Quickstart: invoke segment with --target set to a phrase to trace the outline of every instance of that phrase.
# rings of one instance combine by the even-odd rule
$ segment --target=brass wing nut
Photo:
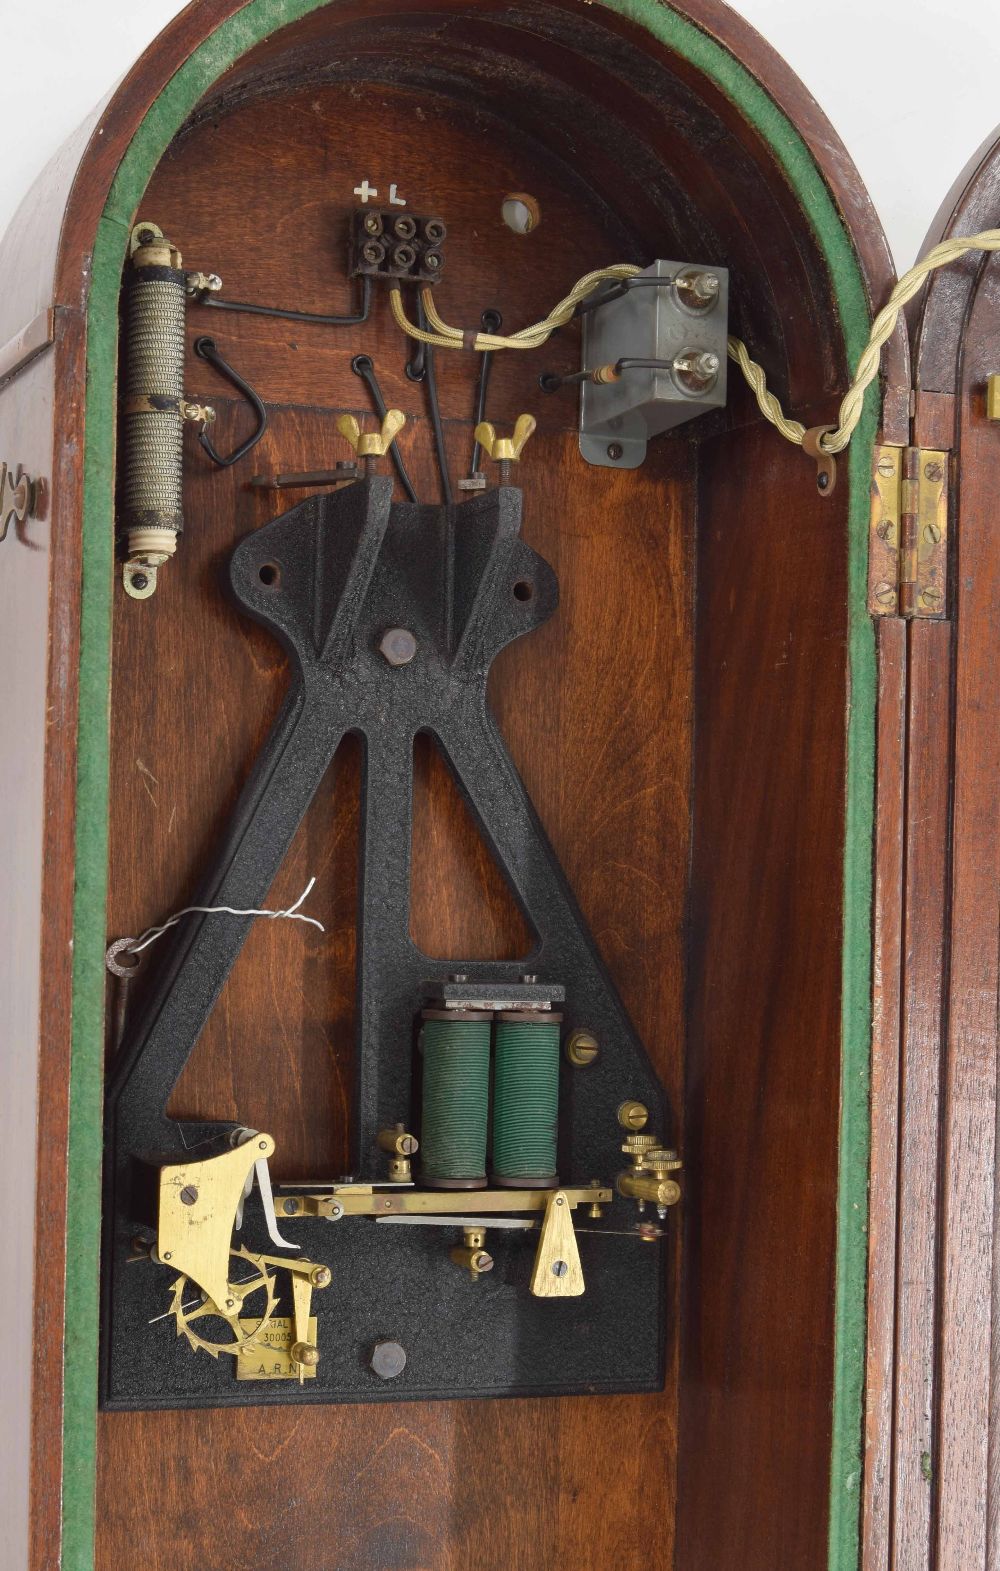
[[[340,416],[336,423],[337,430],[349,443],[360,458],[368,459],[384,457],[406,422],[406,416],[399,409],[389,409],[383,418],[380,433],[362,433],[359,423],[353,415],[347,414]]]
[[[482,421],[475,428],[475,439],[493,460],[500,463],[507,463],[519,460],[524,447],[538,424],[531,414],[522,414],[517,419],[511,437],[499,437],[493,424],[488,421]]]

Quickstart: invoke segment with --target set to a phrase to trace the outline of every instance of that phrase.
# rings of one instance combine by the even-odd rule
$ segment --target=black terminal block
[[[447,232],[445,223],[438,216],[421,217],[388,209],[366,208],[355,209],[351,219],[349,275],[434,284],[444,267],[443,245]]]

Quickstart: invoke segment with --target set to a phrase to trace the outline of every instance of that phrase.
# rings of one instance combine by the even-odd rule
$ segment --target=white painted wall
[[[942,197],[974,151],[1000,120],[1000,6],[978,0],[838,0],[836,7],[813,0],[739,0],[735,7],[782,53],[822,105],[856,162],[885,225],[900,271],[913,260]],[[184,8],[181,0],[32,0],[28,6],[5,0],[0,5],[5,62],[2,155],[0,159],[0,231],[5,226],[38,170],[168,20]]]

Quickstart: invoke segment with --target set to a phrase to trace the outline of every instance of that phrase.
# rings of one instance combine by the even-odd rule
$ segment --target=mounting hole
[[[258,572],[259,581],[267,588],[276,589],[281,584],[281,565],[274,561],[268,561],[260,565]]]
[[[501,210],[503,221],[511,231],[520,235],[529,234],[539,225],[541,216],[539,204],[533,196],[519,192],[509,194],[503,198]]]
[[[513,592],[515,599],[522,602],[530,601],[533,596],[534,591],[533,586],[530,581],[522,579],[514,583]]]

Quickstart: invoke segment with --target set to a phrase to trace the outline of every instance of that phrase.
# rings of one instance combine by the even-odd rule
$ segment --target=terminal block
[[[349,275],[434,284],[444,267],[443,245],[447,232],[445,223],[436,216],[421,217],[388,209],[366,208],[355,209],[351,221]]]

